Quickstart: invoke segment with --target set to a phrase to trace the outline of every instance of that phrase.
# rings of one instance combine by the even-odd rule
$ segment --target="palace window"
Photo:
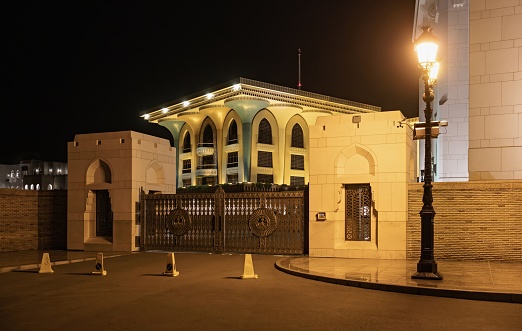
[[[267,119],[262,119],[259,125],[258,142],[258,143],[267,144],[272,144],[272,135],[271,128],[270,124]]]
[[[297,155],[291,154],[291,169],[298,170],[304,170],[304,155]]]
[[[183,160],[183,166],[182,173],[191,173],[191,159],[187,159]]]
[[[295,186],[304,186],[305,184],[305,179],[304,177],[294,176],[290,176],[290,185]]]
[[[303,131],[300,125],[299,124],[295,124],[292,129],[291,147],[293,147],[304,148],[304,144]]]
[[[257,177],[257,182],[262,183],[273,183],[273,175],[263,174],[258,174]]]
[[[183,144],[182,152],[185,153],[187,153],[191,151],[191,147],[190,134],[191,133],[187,132],[184,137]]]
[[[227,168],[239,167],[238,166],[238,153],[237,151],[235,152],[231,152],[227,154]]]
[[[237,124],[236,124],[235,120],[232,120],[229,127],[227,141],[227,145],[233,144],[237,144],[238,142]]]
[[[235,174],[227,174],[227,183],[236,184],[238,183],[238,175],[237,173]]]
[[[206,146],[213,146],[213,131],[211,126],[210,125],[206,125],[206,126],[203,133],[203,145]]]
[[[273,167],[272,154],[271,152],[262,151],[258,151],[258,164],[256,164],[260,167],[264,167],[271,168]]]

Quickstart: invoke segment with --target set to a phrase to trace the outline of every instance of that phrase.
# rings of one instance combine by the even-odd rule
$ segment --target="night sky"
[[[226,1],[206,3],[198,1],[79,1],[11,1],[2,6],[0,17],[3,60],[1,86],[3,118],[0,130],[0,163],[18,163],[20,159],[40,159],[50,161],[67,162],[67,142],[73,141],[75,134],[131,130],[170,139],[168,130],[156,124],[150,124],[138,116],[141,111],[240,77],[297,89],[299,73],[298,49],[301,49],[301,76],[302,90],[382,107],[383,111],[400,109],[407,117],[418,116],[418,79],[420,75],[412,43],[415,0],[316,1]]]

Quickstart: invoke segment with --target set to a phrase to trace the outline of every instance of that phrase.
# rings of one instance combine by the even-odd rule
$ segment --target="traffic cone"
[[[95,270],[91,273],[94,274],[105,276],[107,273],[108,272],[104,269],[103,258],[103,253],[98,253],[96,259]]]
[[[258,278],[258,274],[254,274],[254,270],[253,265],[252,258],[251,254],[245,254],[245,259],[243,276],[242,274],[241,277],[243,279],[251,279]]]
[[[42,261],[41,261],[39,273],[52,273],[54,272],[51,267],[51,263],[50,260],[49,253],[44,253],[42,257]]]
[[[163,275],[172,276],[177,276],[180,274],[179,273],[176,269],[176,267],[174,253],[168,253],[167,259],[166,270],[163,274]]]

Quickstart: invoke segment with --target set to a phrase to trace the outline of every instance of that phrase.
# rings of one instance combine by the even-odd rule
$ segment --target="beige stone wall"
[[[153,191],[160,191],[164,193],[175,193],[175,164],[176,160],[175,151],[168,140],[132,131],[123,131],[75,135],[74,141],[68,143],[68,165],[69,169],[68,182],[68,249],[75,250],[120,251],[133,251],[138,249],[136,242],[141,230],[136,223],[136,204],[139,200],[139,192],[142,187],[146,193]],[[113,238],[96,237],[96,217],[95,190],[108,190],[113,214]]]
[[[522,261],[522,220],[520,212],[522,208],[522,181],[517,180],[503,181],[444,183],[440,182],[433,183],[433,206],[435,210],[434,228],[435,238],[434,249],[436,259],[494,260],[503,261]],[[411,183],[408,188],[408,219],[406,228],[407,248],[407,258],[420,258],[420,217],[419,213],[422,207],[423,183]]]
[[[390,259],[406,257],[406,231],[408,183],[416,180],[416,146],[412,138],[411,128],[407,125],[399,126],[399,123],[404,117],[400,111],[354,115],[341,115],[318,118],[316,125],[309,127],[310,137],[309,230],[309,256],[359,258],[385,258]],[[375,209],[372,213],[372,226],[371,241],[345,241],[345,217],[344,184],[362,184],[368,182],[371,186]],[[317,212],[326,212],[327,221],[316,221]],[[360,123],[354,123],[354,116],[360,116]]]
[[[470,0],[470,73],[469,164],[470,180],[522,179],[522,42],[522,0]]]

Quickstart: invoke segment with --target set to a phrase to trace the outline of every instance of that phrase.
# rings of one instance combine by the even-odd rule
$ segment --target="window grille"
[[[304,144],[303,131],[300,125],[299,124],[295,124],[292,129],[292,133],[291,146],[292,147],[304,148]]]
[[[232,152],[228,153],[227,158],[227,168],[239,167],[238,166],[238,152],[236,151],[237,152]]]
[[[273,175],[263,174],[258,174],[257,177],[257,182],[262,183],[273,183]]]
[[[273,166],[272,157],[272,153],[270,152],[262,151],[258,151],[258,164],[256,164],[260,167],[265,167],[272,168]]]
[[[345,241],[371,241],[371,188],[369,184],[351,184],[349,185],[345,185],[346,192],[345,213]]]
[[[185,153],[190,152],[191,150],[190,134],[188,131],[185,135],[183,143],[183,147],[182,152]]]
[[[295,186],[304,186],[305,184],[305,179],[304,177],[294,176],[290,176],[290,185]]]
[[[235,121],[236,120],[232,120],[230,124],[228,132],[227,145],[234,144],[238,143],[238,140],[237,125]]]
[[[267,119],[262,119],[259,125],[258,143],[268,144],[272,144],[272,137],[271,128],[270,124]]]
[[[304,155],[297,155],[291,154],[291,169],[300,170],[304,170]]]
[[[183,160],[183,166],[182,173],[190,173],[191,171],[191,159],[185,159],[187,160]]]

